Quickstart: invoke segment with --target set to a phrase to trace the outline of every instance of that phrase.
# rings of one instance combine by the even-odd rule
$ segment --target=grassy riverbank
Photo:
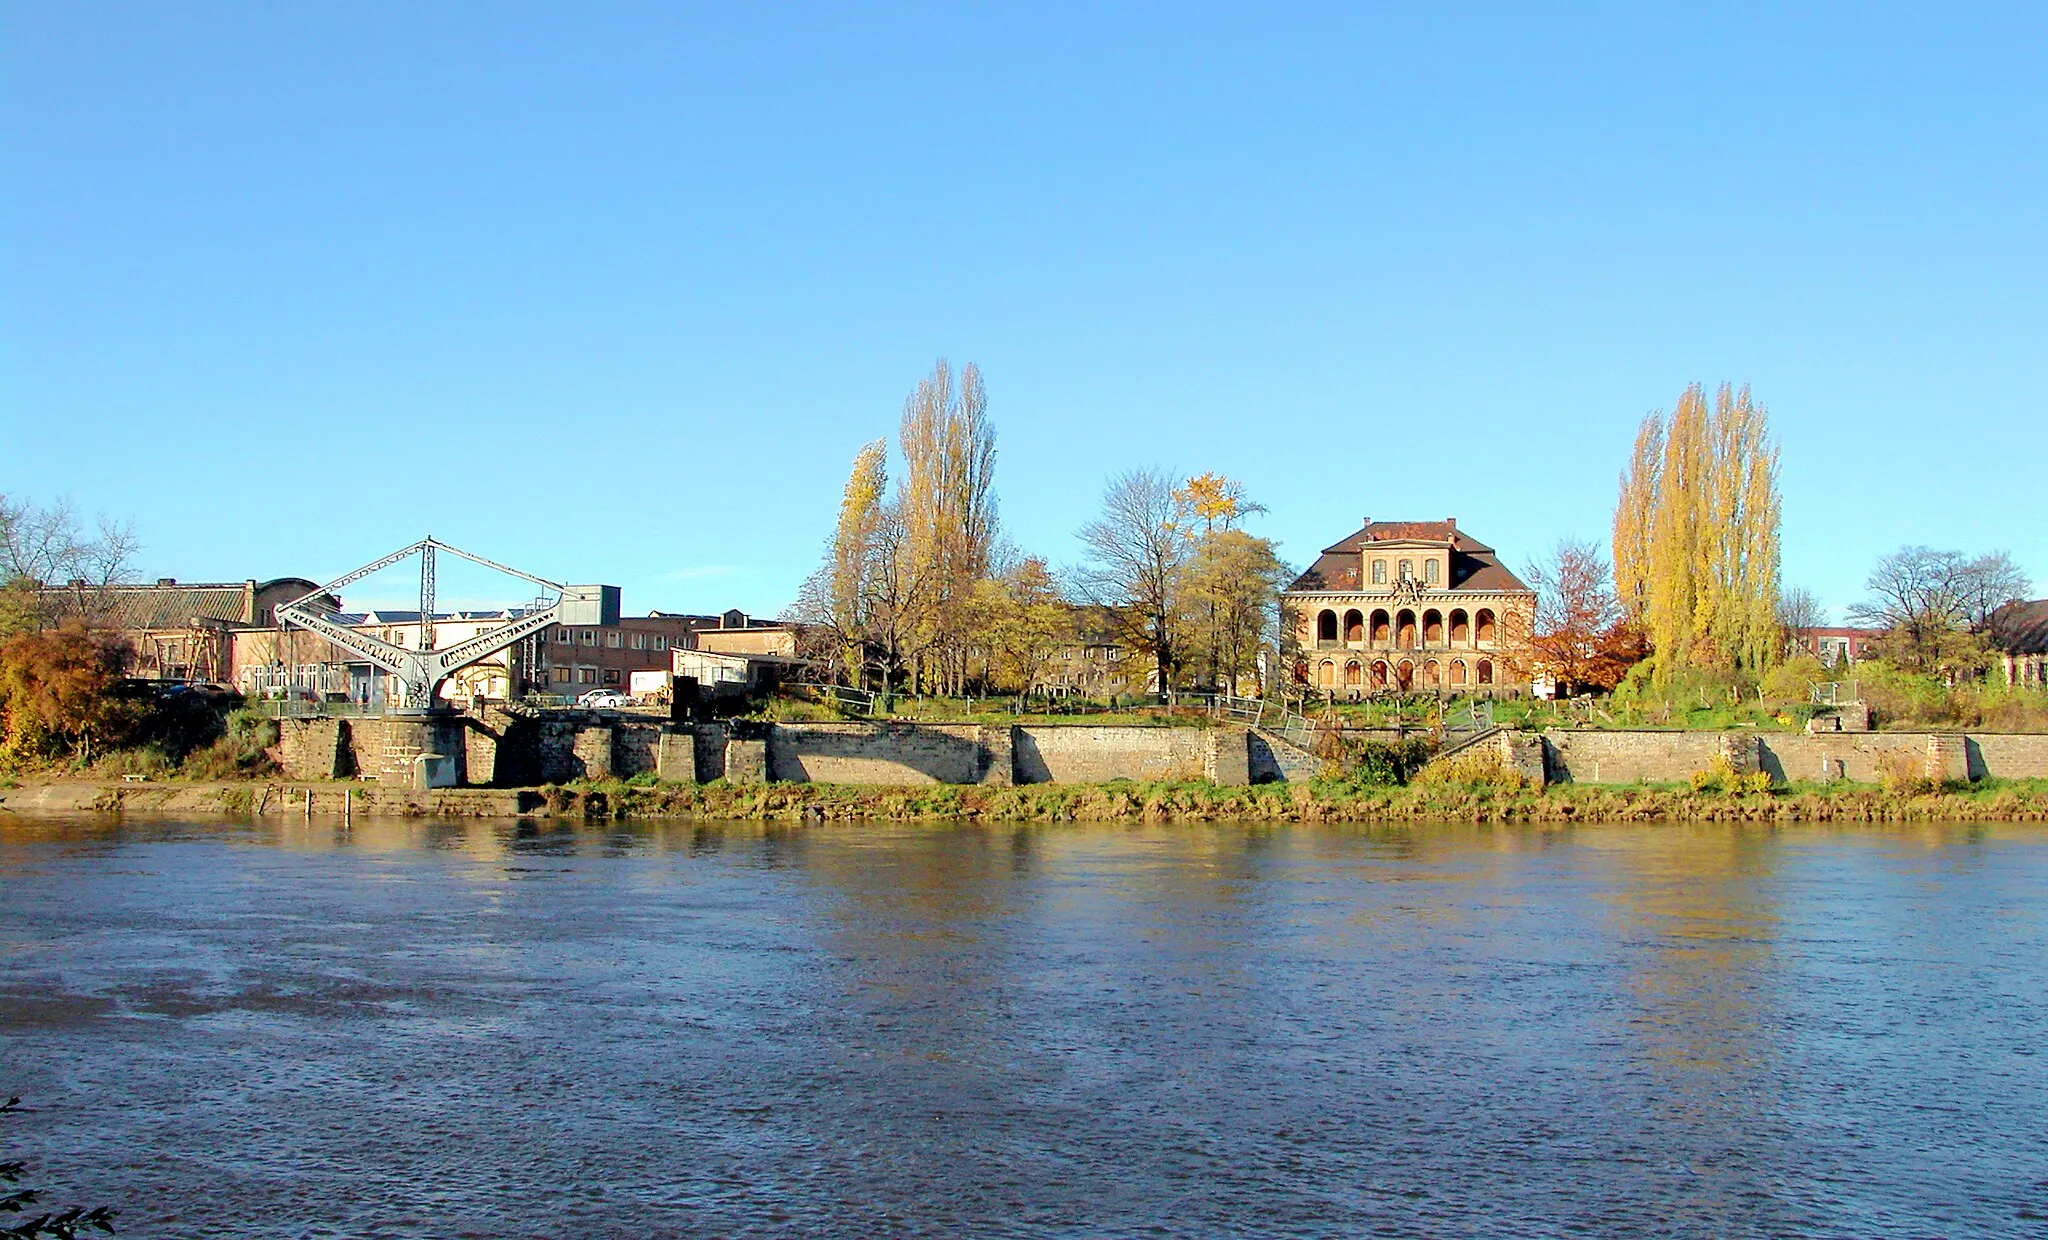
[[[1334,781],[1229,788],[1202,783],[1114,783],[1098,785],[863,787],[815,784],[666,786],[617,784],[543,790],[553,812],[628,817],[680,816],[707,819],[844,822],[938,819],[1039,822],[1252,820],[1282,822],[1459,821],[1469,822],[1682,821],[1884,822],[1917,821],[2048,821],[2048,781],[1991,781],[1911,794],[1858,785],[1798,786],[1744,794],[1701,792],[1687,786],[1558,785],[1542,790],[1439,784],[1364,786]]]
[[[1368,786],[1335,780],[1229,788],[1202,783],[1116,783],[1085,785],[867,787],[829,784],[705,785],[612,782],[523,789],[443,789],[426,792],[347,783],[159,782],[144,785],[57,781],[0,791],[0,811],[129,813],[257,819],[308,812],[338,816],[347,795],[358,815],[420,817],[655,819],[838,823],[956,820],[1032,822],[1536,822],[2048,822],[2048,779],[1900,789],[1851,784],[1780,786],[1767,791],[1721,792],[1680,785],[1555,785],[1543,790],[1442,782]]]

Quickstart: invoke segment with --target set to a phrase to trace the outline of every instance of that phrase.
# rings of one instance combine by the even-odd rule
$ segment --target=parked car
[[[593,708],[621,708],[629,705],[631,700],[627,695],[614,689],[595,689],[582,694],[577,700],[578,705]]]

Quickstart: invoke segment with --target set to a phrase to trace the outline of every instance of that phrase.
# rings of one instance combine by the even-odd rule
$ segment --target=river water
[[[1801,829],[1641,826],[1542,828],[1091,827],[601,828],[390,822],[236,825],[0,818],[0,1094],[22,1094],[28,1112],[0,1120],[0,1157],[26,1157],[54,1200],[119,1206],[123,1236],[844,1236],[1975,1236],[2048,1234],[2048,832],[2025,828]]]

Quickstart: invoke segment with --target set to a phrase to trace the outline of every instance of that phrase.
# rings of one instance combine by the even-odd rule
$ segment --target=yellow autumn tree
[[[960,691],[965,682],[968,654],[975,641],[965,606],[976,582],[988,576],[996,535],[995,501],[991,488],[995,458],[995,430],[988,418],[985,390],[977,367],[971,362],[961,370],[957,387],[949,364],[942,358],[906,401],[899,431],[899,446],[905,466],[897,501],[903,522],[905,567],[930,593],[916,677],[932,688]]]
[[[1622,607],[1647,631],[1661,680],[1689,670],[1762,672],[1780,657],[1776,618],[1779,571],[1778,447],[1769,435],[1767,414],[1747,389],[1722,385],[1710,404],[1701,384],[1692,384],[1667,418],[1653,413],[1640,426],[1629,467],[1623,475],[1614,520],[1615,578]]]

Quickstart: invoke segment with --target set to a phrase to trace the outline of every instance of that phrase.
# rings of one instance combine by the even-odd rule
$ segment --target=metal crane
[[[445,544],[428,537],[357,569],[304,596],[275,608],[278,621],[316,634],[390,672],[400,680],[404,690],[404,713],[428,713],[434,706],[439,685],[459,669],[505,649],[557,622],[567,592],[564,586]],[[445,649],[434,649],[435,563],[437,552],[445,552],[554,591],[555,600],[519,614],[504,626],[469,638]],[[421,558],[420,583],[421,648],[407,649],[336,622],[328,613],[311,605],[315,600],[418,553]]]

